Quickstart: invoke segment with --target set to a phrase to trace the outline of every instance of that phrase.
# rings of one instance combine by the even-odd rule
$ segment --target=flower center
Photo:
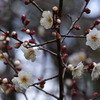
[[[52,18],[48,18],[48,22],[51,23],[52,22]]]
[[[24,77],[21,78],[22,83],[26,83],[28,79],[24,76]]]
[[[98,36],[94,35],[90,38],[92,38],[92,41],[96,42],[98,38],[96,37]]]

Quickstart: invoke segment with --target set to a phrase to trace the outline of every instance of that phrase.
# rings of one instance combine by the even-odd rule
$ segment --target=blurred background
[[[0,28],[1,28],[5,31],[11,31],[9,32],[15,31],[18,33],[19,39],[23,40],[24,41],[29,39],[30,37],[26,34],[22,32],[21,33],[21,28],[25,26],[21,23],[21,17],[24,13],[27,17],[27,18],[31,20],[30,24],[27,27],[33,30],[36,30],[36,35],[34,35],[34,40],[35,38],[37,43],[41,43],[55,38],[52,35],[52,30],[45,30],[40,24],[41,13],[35,6],[31,4],[27,5],[24,4],[24,0],[0,0]],[[21,66],[23,70],[31,72],[33,74],[34,80],[35,82],[39,81],[36,79],[43,76],[43,79],[51,77],[57,74],[58,74],[58,65],[55,57],[46,52],[42,51],[40,51],[40,53],[35,62],[32,62],[25,59],[21,49],[12,49],[10,53],[13,57],[14,60],[18,58],[21,62]],[[65,77],[65,92],[66,100],[88,100],[93,94],[96,91],[100,92],[100,85],[99,87],[100,81],[92,81],[91,78],[91,74],[89,73],[84,73],[84,74],[81,79],[77,80],[77,88],[82,92],[80,96],[76,96],[73,98],[69,97],[71,96],[72,82],[72,78],[71,73],[67,71]],[[63,44],[67,46],[67,52],[69,56],[68,61],[72,63],[71,57],[76,54],[78,56],[82,55],[87,62],[91,62],[93,61],[99,64],[100,60],[100,49],[98,49],[94,51],[89,47],[85,45],[86,40],[85,39],[67,38],[66,38]],[[62,16],[61,33],[63,34],[67,33],[67,31],[72,23],[69,17],[68,16],[70,15],[74,21],[80,13],[85,4],[85,0],[64,0],[64,3]],[[74,30],[69,34],[76,35],[81,35],[93,24],[96,19],[100,19],[100,8],[99,3],[100,5],[100,0],[90,0],[90,1],[87,7],[91,10],[91,14],[86,14],[84,13],[82,17],[76,24],[81,26],[81,30],[77,31],[78,30]],[[40,91],[33,87],[30,87],[26,92],[26,94],[29,100],[56,100],[56,99]],[[58,0],[35,0],[38,5],[44,10],[49,10],[51,11],[53,6],[58,6]],[[54,80],[47,81],[44,88],[47,91],[58,96],[58,89],[59,91],[58,84],[58,80],[56,79],[52,79]],[[13,71],[9,67],[4,65],[2,60],[1,62],[0,60],[0,77],[4,78],[5,77],[10,78],[10,80],[13,76]],[[25,100],[25,98],[23,94],[19,93],[12,93],[11,95],[7,95],[3,94],[0,95],[0,100]],[[43,46],[45,47],[52,51],[56,52],[56,45],[57,44],[54,43]],[[16,42],[16,41],[12,39],[10,43],[11,46],[13,47]],[[96,29],[100,29],[100,25],[98,25]]]

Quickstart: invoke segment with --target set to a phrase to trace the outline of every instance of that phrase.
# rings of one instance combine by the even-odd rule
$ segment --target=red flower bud
[[[62,50],[63,53],[65,53],[67,49],[66,45],[62,46],[61,50]]]
[[[88,14],[92,11],[88,8],[85,8],[84,11],[85,12]]]
[[[21,18],[23,24],[26,19],[26,15],[22,15],[22,17]]]
[[[24,27],[20,29],[22,30],[20,31],[26,31],[28,29]]]
[[[22,67],[17,67],[16,70],[21,71],[22,69]]]
[[[96,19],[98,20],[95,20],[94,25],[96,25],[100,24],[100,20]]]
[[[29,43],[35,43],[35,39],[31,39],[30,38]]]
[[[14,46],[15,48],[19,48],[21,45],[21,43],[15,43]]]
[[[25,0],[25,4],[27,5],[32,1],[29,0]]]
[[[33,30],[32,31],[31,30],[29,34],[31,35],[34,35],[35,33],[35,31]]]
[[[30,22],[29,18],[28,20],[27,18],[24,24],[27,26]]]
[[[98,92],[94,92],[93,96],[98,96],[100,94]]]
[[[78,25],[76,25],[73,27],[77,30],[80,30],[82,28]]]
[[[10,46],[9,45],[8,50],[12,50],[13,48],[14,47]]]

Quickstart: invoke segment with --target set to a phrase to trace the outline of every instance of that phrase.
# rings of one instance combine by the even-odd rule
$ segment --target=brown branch
[[[58,97],[53,94],[49,93],[44,90],[43,90],[40,88],[36,86],[33,86],[36,88],[49,95],[57,99],[58,100]]]
[[[33,47],[36,47],[45,45],[51,43],[56,42],[56,39],[52,40],[39,44],[34,45],[27,48]]]
[[[43,50],[50,53],[51,54],[55,56],[57,56],[57,54],[53,52],[52,51],[45,48],[39,47],[40,50]]]
[[[31,2],[42,14],[43,10],[44,9],[41,9],[37,3],[33,0],[31,0]]]
[[[37,85],[45,81],[47,81],[58,77],[60,75],[55,75],[55,76],[48,78],[38,82],[33,84],[32,86]]]
[[[86,38],[86,36],[82,35],[60,35],[63,37],[74,38]]]

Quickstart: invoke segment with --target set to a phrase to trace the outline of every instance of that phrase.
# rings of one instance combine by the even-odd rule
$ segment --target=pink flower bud
[[[0,78],[0,85],[2,82],[2,78]]]
[[[77,95],[77,91],[74,89],[72,89],[71,94],[73,96]]]

